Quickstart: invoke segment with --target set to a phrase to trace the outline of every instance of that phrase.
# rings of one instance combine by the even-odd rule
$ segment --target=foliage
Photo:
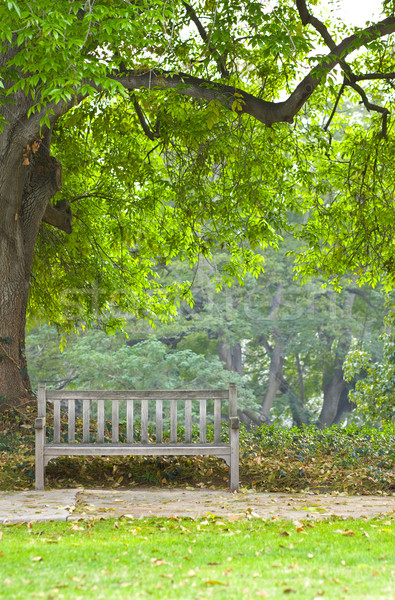
[[[119,333],[113,336],[109,336],[101,330],[88,331],[72,338],[65,345],[62,353],[59,349],[57,337],[54,330],[45,326],[31,331],[28,337],[32,381],[35,386],[40,381],[45,381],[52,390],[64,385],[69,389],[203,389],[227,387],[228,383],[232,382],[238,385],[239,406],[256,407],[256,401],[247,384],[246,378],[225,369],[217,357],[206,357],[187,348],[180,350],[173,350],[152,336],[142,342],[129,345],[124,335]]]
[[[304,422],[317,422],[322,403],[323,388],[332,377],[336,360],[341,365],[351,344],[368,349],[376,359],[380,358],[379,336],[384,312],[382,291],[347,287],[340,293],[322,286],[322,280],[312,278],[302,287],[292,278],[292,260],[286,255],[296,244],[287,236],[278,252],[267,248],[262,254],[265,264],[265,272],[256,277],[245,275],[243,285],[236,284],[217,293],[215,279],[228,258],[224,252],[215,253],[209,261],[202,261],[192,270],[182,261],[175,261],[158,272],[164,285],[178,285],[192,278],[190,292],[195,298],[194,306],[182,301],[175,319],[166,324],[156,322],[155,328],[125,313],[121,315],[128,338],[118,333],[107,337],[98,329],[80,331],[80,335],[58,336],[56,330],[43,325],[31,328],[26,341],[32,387],[36,389],[38,381],[45,381],[52,387],[83,388],[149,389],[154,388],[222,386],[233,380],[239,386],[239,409],[250,408],[258,415],[267,390],[272,353],[276,345],[281,346],[283,386],[278,391],[270,416],[273,422],[287,424],[297,421],[291,407],[296,398]],[[273,315],[272,308],[277,301],[277,309]]]
[[[307,139],[303,144],[314,143],[316,151],[312,159],[312,167],[317,177],[309,183],[308,194],[312,200],[308,222],[300,227],[299,234],[304,243],[297,258],[298,271],[305,276],[320,273],[337,285],[342,276],[349,276],[351,281],[375,287],[381,280],[387,290],[393,289],[394,242],[393,201],[395,181],[393,177],[392,160],[394,149],[394,132],[392,123],[387,136],[382,138],[377,129],[370,129],[364,114],[351,127],[348,119],[339,114],[332,125],[332,134],[328,139],[323,131],[316,130],[307,134]]]
[[[33,5],[14,1],[0,5],[2,51],[13,47],[3,66],[4,105],[18,93],[33,99],[27,115],[37,116],[44,132],[52,128],[52,150],[63,163],[65,178],[61,199],[70,199],[74,214],[74,231],[69,237],[43,226],[34,264],[29,314],[54,321],[70,331],[81,318],[90,324],[101,318],[109,329],[122,324],[122,316],[109,315],[114,306],[142,317],[173,314],[180,297],[190,299],[187,285],[158,281],[158,265],[179,257],[193,264],[220,247],[229,250],[217,284],[244,279],[246,272],[258,273],[262,266],[258,245],[277,247],[283,233],[290,228],[290,213],[311,214],[297,232],[309,243],[302,260],[304,273],[344,274],[354,270],[362,281],[376,282],[382,271],[391,273],[391,177],[392,129],[387,127],[387,140],[378,140],[379,123],[374,117],[367,132],[361,125],[350,127],[350,114],[335,114],[323,129],[322,118],[335,103],[340,108],[357,94],[355,87],[341,86],[332,72],[331,57],[312,58],[312,53],[322,42],[320,29],[304,15],[303,4],[281,0],[274,8],[228,0],[215,5],[152,2],[148,19],[142,5],[118,0],[101,0],[91,3],[40,0]],[[340,56],[356,71],[384,71],[391,63],[389,48],[378,29],[352,36]],[[278,99],[295,88],[305,68],[312,71],[315,89],[321,79],[327,83],[316,90],[307,106],[285,115],[271,130],[259,121],[272,125],[277,117],[242,116],[249,101],[276,109]],[[384,104],[391,102],[391,87],[378,79],[366,82],[366,94],[381,96]],[[334,18],[330,24],[334,36],[350,34],[347,26]],[[352,59],[349,53],[374,38],[367,53]],[[361,174],[367,201],[359,200]],[[379,195],[379,185],[385,177],[388,193]],[[389,34],[392,26],[390,5],[386,5]],[[300,116],[293,127],[288,122],[300,109]],[[377,238],[372,235],[373,221],[379,224]],[[334,193],[333,203],[324,199]]]
[[[37,248],[29,313],[56,322],[69,331],[82,317],[88,324],[101,318],[109,329],[124,323],[124,312],[151,319],[155,316],[170,317],[181,299],[191,302],[188,280],[175,283],[160,277],[164,267],[177,257],[192,265],[201,257],[209,257],[217,247],[226,248],[228,252],[221,271],[217,276],[219,284],[238,278],[242,280],[247,270],[256,273],[261,269],[262,257],[248,248],[265,228],[268,243],[277,244],[275,212],[267,210],[268,193],[263,187],[260,192],[246,183],[256,177],[250,169],[259,170],[259,178],[265,178],[264,167],[257,166],[252,152],[246,159],[244,188],[233,192],[235,202],[229,203],[229,196],[240,174],[230,156],[243,142],[244,131],[227,123],[223,125],[224,131],[209,132],[205,140],[199,132],[199,142],[183,123],[171,125],[171,139],[167,142],[151,141],[137,130],[136,115],[123,103],[84,105],[64,118],[54,133],[53,146],[63,164],[66,175],[62,195],[70,199],[74,214],[74,230],[70,237],[46,227],[42,229]],[[228,165],[221,178],[211,177],[226,159]],[[192,127],[197,127],[198,116],[186,113]],[[54,282],[53,292],[49,297],[44,281]],[[255,203],[253,213],[247,206],[253,194]],[[244,209],[249,213],[249,221],[245,221]],[[130,131],[135,131],[131,142]],[[244,206],[240,204],[242,193]]]
[[[377,286],[382,278],[387,289],[393,285],[393,126],[388,117],[393,99],[391,34],[395,31],[395,18],[392,3],[383,2],[384,19],[373,25],[354,29],[329,14],[324,2],[280,0],[273,6],[248,1],[224,0],[214,3],[156,0],[148,4],[126,0],[64,1],[40,0],[30,4],[11,1],[0,4],[0,66],[2,142],[4,178],[0,208],[4,242],[0,262],[7,279],[9,256],[17,257],[19,310],[8,361],[0,361],[1,395],[16,405],[29,391],[23,340],[27,291],[30,284],[29,316],[40,321],[49,320],[66,331],[98,324],[111,332],[124,326],[127,312],[150,321],[173,318],[182,301],[193,303],[188,279],[173,281],[165,275],[176,258],[194,267],[222,250],[224,260],[210,277],[219,289],[263,272],[263,248],[277,249],[288,234],[303,240],[305,249],[294,248],[299,274],[331,280],[338,289],[346,281]],[[329,357],[329,366],[322,379],[324,389],[339,366],[346,347],[327,334],[322,352],[315,337],[312,352],[302,350],[293,326],[287,334],[272,327],[266,347],[287,345],[287,360],[281,375],[282,399],[288,403],[294,422],[308,421],[317,397],[318,379],[314,364]],[[47,212],[64,215],[70,203],[74,212],[72,234],[69,221],[54,232]],[[268,357],[260,358],[252,345],[256,388],[268,366]],[[60,183],[60,165],[51,152],[63,163],[64,187],[47,207]],[[261,414],[268,419],[272,398],[264,399]],[[349,110],[360,98],[365,109],[362,113]],[[1,322],[15,322],[9,315],[1,315]],[[40,220],[46,221],[35,244]],[[304,403],[304,388],[311,402]],[[56,179],[48,185],[49,172]]]
[[[358,411],[363,415],[368,415],[371,422],[395,421],[395,344],[394,333],[383,333],[381,337],[383,345],[383,354],[382,361],[374,361],[372,355],[364,349],[354,349],[348,354],[344,365],[345,371],[345,377],[349,380],[359,376],[354,389],[351,393],[351,399],[358,406]],[[393,308],[388,319],[393,326]]]
[[[320,430],[312,427],[285,429],[263,426],[249,432],[242,426],[240,438],[240,477],[242,486],[263,491],[307,491],[343,492],[355,494],[393,493],[395,484],[395,430],[393,424],[388,424],[381,430],[365,427],[361,429],[354,426],[346,428],[336,427]],[[228,486],[228,468],[224,461],[211,457],[114,457],[102,458],[86,457],[72,458],[62,457],[49,463],[46,470],[50,487],[118,487],[138,485],[192,485],[203,488],[212,486],[222,488]],[[0,489],[32,489],[34,482],[34,450],[33,411],[27,408],[24,414],[14,411],[4,416],[0,432]]]
[[[127,517],[107,520],[81,520],[74,523],[37,523],[1,526],[2,551],[6,560],[3,568],[4,580],[0,597],[12,597],[16,600],[35,594],[66,598],[146,598],[153,594],[160,599],[175,598],[188,599],[211,596],[213,591],[218,599],[277,597],[286,593],[297,599],[306,598],[306,587],[312,597],[339,598],[339,590],[346,589],[349,600],[389,595],[391,587],[391,567],[394,554],[393,542],[394,521],[386,519],[339,521],[334,519],[313,523],[306,520],[290,523],[253,519],[221,520],[213,514],[203,519],[140,519],[135,521]],[[26,570],[20,570],[21,561]]]

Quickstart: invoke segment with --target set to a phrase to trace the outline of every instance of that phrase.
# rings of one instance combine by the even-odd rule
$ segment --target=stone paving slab
[[[0,523],[11,523],[37,521],[66,521],[73,518],[73,513],[75,505],[78,489],[65,489],[64,490],[34,491],[0,492]]]
[[[335,516],[347,518],[365,517],[369,518],[383,514],[391,514],[395,516],[395,497],[326,495],[304,494],[244,493],[234,494],[225,491],[207,490],[141,488],[129,490],[83,490],[78,493],[75,516],[101,515],[106,517],[127,515],[134,518],[154,516],[168,517],[173,516],[202,517],[213,514],[229,519],[256,517],[268,519],[277,517],[286,519],[319,518]]]
[[[369,518],[380,515],[395,516],[395,496],[359,496],[335,495],[255,493],[251,491],[235,494],[225,491],[198,489],[172,488],[174,489],[144,488],[125,490],[95,490],[78,488],[57,490],[0,492],[0,523],[11,523],[35,521],[64,521],[101,516],[106,518],[125,516],[133,518],[148,517],[186,517],[199,518],[212,514],[231,519],[251,518],[314,519],[328,518],[334,516],[348,518],[364,517]]]

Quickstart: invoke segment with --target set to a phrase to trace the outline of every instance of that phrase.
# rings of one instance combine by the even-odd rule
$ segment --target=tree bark
[[[8,407],[19,406],[29,401],[31,393],[25,354],[25,335],[26,315],[34,249],[40,224],[48,203],[61,185],[61,166],[49,153],[50,131],[43,139],[33,122],[14,115],[14,119],[9,119],[10,123],[2,137],[0,160],[0,403],[0,412]],[[26,107],[26,98],[22,104]]]
[[[218,355],[227,370],[234,371],[241,375],[243,374],[242,352],[241,348],[241,344],[238,342],[232,344],[225,339],[218,339]]]
[[[283,353],[283,345],[280,332],[275,325],[272,332],[274,340],[274,346],[271,350],[271,355],[268,386],[262,404],[260,414],[261,419],[266,423],[270,422],[269,414],[277,394],[280,388],[283,375],[283,364],[284,360]],[[275,320],[278,314],[281,305],[283,294],[283,287],[281,283],[277,284],[275,293],[273,297],[272,304],[269,314],[269,318]]]
[[[351,412],[356,408],[356,404],[349,400],[349,393],[353,386],[348,381],[344,387],[340,396],[338,405],[337,412],[333,421],[333,424],[338,424],[344,419],[347,414]]]
[[[343,376],[343,365],[345,357],[350,348],[352,336],[351,328],[347,328],[347,318],[351,316],[353,304],[355,299],[355,293],[350,293],[344,302],[342,318],[344,324],[342,334],[336,351],[333,365],[327,365],[323,373],[323,388],[324,398],[322,407],[318,422],[320,428],[328,427],[333,424],[338,413],[339,402],[347,384],[346,383]]]

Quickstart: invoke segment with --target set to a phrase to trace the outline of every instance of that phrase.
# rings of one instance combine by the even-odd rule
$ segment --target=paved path
[[[65,521],[69,519],[73,512],[75,505],[77,493],[82,490],[70,489],[62,490],[40,491],[0,492],[0,523],[11,522],[47,521],[54,520]]]
[[[135,489],[129,490],[94,490],[72,489],[42,491],[0,492],[0,523],[59,520],[64,521],[95,516],[116,517],[124,515],[135,518],[154,516],[168,517],[173,516],[202,517],[212,514],[231,519],[257,517],[269,519],[277,517],[285,519],[320,518],[335,516],[344,517],[364,517],[369,518],[382,514],[395,515],[395,496],[356,496],[301,494],[249,493],[232,494],[225,491],[177,488],[170,489],[150,488]]]

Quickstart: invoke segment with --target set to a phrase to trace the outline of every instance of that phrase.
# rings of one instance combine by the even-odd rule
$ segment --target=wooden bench
[[[54,391],[46,389],[45,384],[39,384],[37,418],[35,422],[36,442],[35,486],[38,491],[44,489],[45,479],[45,467],[51,459],[61,456],[138,456],[213,455],[224,459],[229,467],[230,491],[239,491],[239,421],[237,415],[237,392],[235,384],[230,384],[228,389],[210,390],[140,391]],[[53,427],[53,440],[47,442],[46,427],[47,403],[53,403],[53,423],[51,418],[47,428]],[[221,441],[222,433],[221,416],[224,412],[228,415],[229,441]],[[207,442],[208,407],[213,408],[213,441]],[[182,418],[185,429],[184,440],[178,441],[178,421]],[[108,430],[106,415],[111,416],[111,438],[105,437]],[[82,431],[76,433],[76,418],[82,421]],[[66,420],[60,416],[65,413],[67,420],[67,433],[61,429]],[[198,440],[192,433],[198,423]]]

